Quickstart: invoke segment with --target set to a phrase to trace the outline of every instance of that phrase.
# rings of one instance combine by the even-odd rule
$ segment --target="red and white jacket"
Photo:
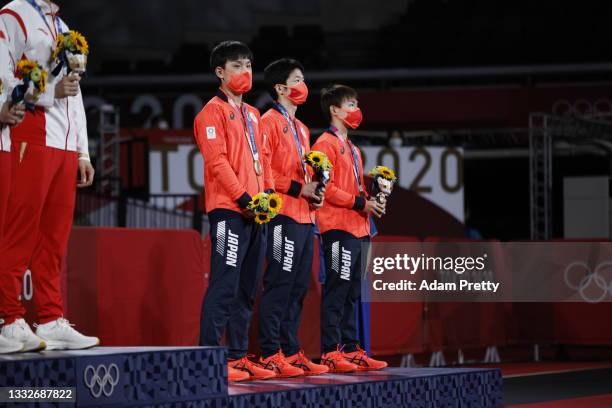
[[[8,97],[12,89],[13,79],[14,81],[12,63],[10,57],[4,26],[0,20],[0,78],[2,91],[0,93],[0,107],[3,106]],[[0,152],[10,152],[10,133],[9,126],[4,124],[0,123]]]
[[[55,78],[50,72],[55,65],[50,61],[57,34],[70,30],[62,20],[58,28],[55,20],[60,8],[56,5],[42,0],[34,0],[41,8],[45,16],[45,21],[35,8],[25,0],[13,0],[0,10],[0,18],[4,23],[10,56],[14,66],[21,59],[37,60],[49,73],[49,81],[45,93],[40,96],[35,112],[27,112],[23,122],[11,129],[11,137],[13,144],[24,142],[77,152],[83,155],[88,155],[88,139],[85,112],[81,92],[77,96],[58,99],[55,98],[55,85],[66,73],[66,68]]]

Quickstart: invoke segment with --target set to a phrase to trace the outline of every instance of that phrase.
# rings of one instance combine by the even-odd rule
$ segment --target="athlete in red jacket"
[[[281,213],[270,222],[268,235],[267,256],[268,266],[264,276],[264,288],[260,305],[259,332],[262,355],[260,362],[264,367],[274,369],[278,377],[292,377],[300,375],[318,375],[329,371],[326,366],[314,363],[304,355],[299,344],[298,335],[303,301],[310,283],[313,252],[315,209],[322,205],[324,197],[315,194],[317,183],[311,181],[311,169],[304,163],[304,155],[310,151],[310,134],[307,127],[295,117],[298,106],[306,101],[308,89],[304,80],[303,67],[297,60],[281,59],[270,63],[264,72],[264,78],[270,94],[274,100],[274,105],[262,118],[276,191],[282,194],[283,202]]]
[[[363,166],[360,151],[350,141],[348,130],[357,128],[361,122],[362,116],[358,103],[356,91],[346,86],[336,85],[322,91],[321,106],[324,114],[330,123],[329,129],[319,137],[312,149],[326,153],[333,166],[327,187],[325,204],[317,214],[320,229],[322,234],[325,256],[326,277],[322,295],[321,322],[323,353],[321,362],[329,367],[331,372],[349,372],[357,370],[377,370],[388,366],[385,362],[375,360],[369,357],[359,345],[357,325],[357,308],[360,301],[362,268],[362,250],[369,245],[370,237],[369,214],[381,217],[386,209],[375,200],[367,197],[363,176]]]
[[[264,258],[265,228],[255,223],[252,212],[246,209],[253,195],[274,187],[261,130],[261,119],[258,110],[242,101],[243,94],[252,89],[252,53],[245,44],[235,41],[226,41],[219,44],[211,51],[210,64],[220,82],[220,88],[216,96],[209,101],[195,119],[194,130],[196,140],[204,159],[205,201],[211,227],[212,252],[211,257],[211,275],[208,289],[202,307],[200,344],[207,346],[220,346],[223,333],[227,335],[229,350],[228,376],[230,381],[271,378],[275,376],[274,371],[264,369],[247,359],[248,332],[256,290],[260,282]]]

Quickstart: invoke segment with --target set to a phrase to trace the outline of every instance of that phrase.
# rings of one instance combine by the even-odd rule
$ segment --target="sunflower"
[[[255,195],[249,203],[248,208],[255,212],[255,213],[266,212],[268,211],[268,195],[264,192],[260,192]]]
[[[315,152],[310,155],[310,157],[311,161],[315,164],[319,164],[323,161],[321,153]]]
[[[41,78],[37,85],[38,90],[42,93],[44,93],[46,89],[46,87],[48,80],[48,74],[46,70],[42,70],[41,73]]]
[[[23,78],[27,76],[29,76],[32,71],[33,70],[38,67],[38,65],[35,61],[29,60],[21,60],[18,62],[17,69],[17,74],[19,78]]]
[[[56,61],[61,53],[67,50],[75,54],[81,54],[88,55],[89,51],[88,43],[84,36],[80,33],[76,31],[71,30],[66,34],[59,33],[56,40],[55,47],[51,57],[52,61]]]
[[[322,171],[327,171],[331,170],[332,166],[327,157],[323,152],[313,150],[306,154],[305,159],[307,163],[315,169],[318,169]]]
[[[260,213],[255,216],[255,222],[259,224],[265,224],[269,222],[270,222],[271,218],[269,214],[267,213]]]
[[[71,45],[71,49],[70,47],[71,52],[76,53],[87,55],[89,52],[88,42],[82,34],[76,31],[70,31],[69,34]]]
[[[18,62],[16,76],[21,79],[26,79],[26,78],[34,83],[35,87],[38,92],[44,92],[46,88],[47,82],[47,71],[43,69],[43,67],[35,61],[31,60],[22,60]]]
[[[392,170],[385,166],[377,166],[371,170],[368,174],[373,177],[380,176],[390,181],[396,181],[396,176],[393,170]]]
[[[268,202],[269,212],[274,215],[278,214],[280,211],[283,205],[283,200],[281,196],[277,193],[273,193],[268,196]]]
[[[63,36],[65,35],[61,33],[59,33],[56,39],[56,43],[51,56],[51,61],[55,61],[59,57],[59,53],[65,49],[65,42],[67,37]]]

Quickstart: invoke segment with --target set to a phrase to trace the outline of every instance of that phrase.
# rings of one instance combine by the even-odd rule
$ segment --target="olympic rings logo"
[[[84,382],[94,398],[100,398],[103,393],[106,397],[110,397],[113,393],[115,388],[119,382],[120,371],[117,365],[113,363],[107,367],[104,365],[100,365],[95,368],[91,365],[89,365],[85,368],[84,375]]]
[[[612,261],[601,262],[593,272],[586,262],[580,261],[576,261],[569,264],[566,268],[564,274],[565,283],[569,288],[577,291],[585,302],[592,303],[599,303],[603,301],[608,297],[612,298],[612,279],[608,279],[604,276],[606,267],[611,271],[609,278],[612,278]]]
[[[574,117],[609,119],[612,119],[612,101],[606,98],[600,98],[593,102],[585,99],[579,99],[573,102],[573,103],[565,99],[557,100],[552,107],[552,113],[556,115]]]

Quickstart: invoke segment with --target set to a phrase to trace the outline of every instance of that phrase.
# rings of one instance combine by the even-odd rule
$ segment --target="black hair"
[[[350,99],[357,99],[358,95],[355,89],[344,85],[336,84],[321,90],[321,107],[324,116],[328,122],[331,122],[331,118],[330,107],[333,106],[340,107],[345,100]]]
[[[242,58],[246,58],[253,62],[253,54],[246,44],[242,43],[243,42],[228,40],[230,41],[224,41],[216,45],[211,52],[210,57],[210,68],[215,73],[216,67],[220,67],[224,68],[227,61],[237,60]]]
[[[269,93],[273,100],[277,100],[278,96],[275,87],[278,84],[286,84],[290,75],[295,69],[299,69],[304,73],[304,67],[299,61],[289,58],[284,58],[271,62],[264,70],[264,79],[268,93]]]

